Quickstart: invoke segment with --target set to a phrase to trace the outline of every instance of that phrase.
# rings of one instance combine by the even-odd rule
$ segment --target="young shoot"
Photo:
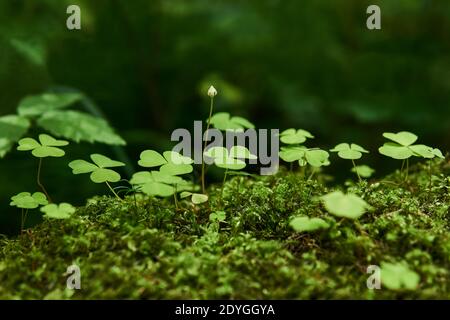
[[[355,163],[355,160],[359,159],[362,157],[363,153],[370,153],[362,147],[356,144],[354,144],[343,143],[336,145],[332,150],[331,148],[330,152],[337,152],[338,156],[343,159],[350,160],[352,161],[354,171],[357,175],[360,182],[361,181],[361,177],[357,169],[354,168],[358,168],[357,167]]]
[[[409,132],[404,131],[396,133],[383,133],[383,136],[393,142],[386,142],[383,146],[379,148],[379,152],[384,155],[399,160],[403,160],[401,170],[402,173],[406,163],[405,181],[408,179],[409,163],[409,159],[413,156],[431,159],[431,158],[438,157],[443,158],[442,152],[438,149],[434,149],[425,145],[421,144],[414,145],[418,138],[418,136]]]
[[[114,190],[109,183],[114,183],[119,182],[121,178],[120,174],[110,168],[122,167],[126,165],[121,162],[113,160],[103,155],[99,154],[92,154],[90,157],[93,163],[88,162],[84,160],[75,160],[70,162],[69,166],[73,171],[73,175],[90,173],[90,178],[92,182],[100,184],[101,183],[105,183],[118,200],[122,200]]]
[[[176,152],[170,151],[165,151],[163,155],[153,150],[146,150],[141,153],[138,163],[141,166],[147,168],[155,168],[159,167],[159,171],[144,171],[135,173],[130,182],[131,184],[140,186],[140,190],[144,193],[150,196],[167,197],[173,195],[176,207],[178,210],[178,204],[177,193],[182,191],[195,189],[193,185],[179,176],[191,173],[193,170],[193,160]]]
[[[335,191],[321,197],[322,200],[327,211],[334,215],[338,217],[342,217],[350,219],[356,219],[363,215],[367,210],[371,208],[363,199],[356,195],[351,193],[345,194],[340,191]]]
[[[358,175],[359,177],[366,178],[366,179],[371,177],[375,172],[375,170],[369,166],[365,165],[359,165],[352,168],[351,171],[352,172]]]
[[[46,218],[53,219],[67,219],[77,210],[70,204],[66,203],[62,203],[58,205],[56,204],[49,204],[43,207],[41,207],[40,211],[44,213],[44,217]]]
[[[28,192],[23,192],[11,197],[10,206],[14,206],[21,209],[21,233],[24,229],[25,223],[29,210],[38,208],[40,206],[47,205],[48,201],[45,195],[40,192],[36,192],[32,194]]]
[[[286,162],[292,163],[298,161],[301,168],[307,165],[310,165],[312,169],[308,180],[312,178],[317,169],[321,167],[330,165],[329,157],[329,153],[327,151],[316,148],[309,148],[302,146],[291,146],[287,147],[282,147],[279,154],[280,158]]]
[[[204,194],[194,193],[186,191],[185,191],[180,194],[180,198],[182,199],[186,198],[191,197],[191,202],[195,205],[196,205],[204,203],[208,201],[208,196]]]
[[[221,194],[222,199],[224,186],[229,170],[238,171],[244,169],[246,166],[246,162],[243,160],[256,160],[257,156],[252,154],[246,147],[242,146],[234,146],[229,150],[223,147],[213,147],[209,149],[204,152],[205,157],[212,158],[214,163],[217,167],[225,169],[224,177],[222,185]]]
[[[45,187],[41,182],[41,170],[42,166],[43,158],[52,157],[62,157],[65,155],[65,151],[58,147],[67,146],[69,142],[62,140],[58,140],[49,135],[45,134],[39,134],[39,142],[32,138],[24,138],[19,140],[17,150],[22,151],[31,151],[33,156],[39,159],[38,169],[37,174],[37,183],[46,196],[51,203],[51,199]]]

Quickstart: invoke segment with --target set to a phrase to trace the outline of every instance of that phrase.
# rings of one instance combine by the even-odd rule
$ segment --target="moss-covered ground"
[[[450,298],[450,176],[450,165],[444,161],[432,165],[433,175],[431,189],[428,163],[411,168],[407,183],[403,183],[398,172],[379,180],[359,183],[347,183],[339,187],[327,187],[320,178],[307,181],[300,174],[281,171],[276,175],[264,177],[234,177],[225,184],[224,197],[220,200],[220,185],[209,188],[210,204],[195,206],[187,201],[180,201],[180,210],[176,211],[172,199],[161,200],[130,196],[122,202],[111,197],[93,198],[68,220],[47,220],[15,238],[0,238],[0,298],[11,299],[71,298],[76,299],[339,299],[356,299]],[[366,285],[368,265],[404,261],[421,277],[418,290],[369,290]],[[374,208],[357,220],[339,219],[327,213],[318,197],[336,188],[356,193]],[[320,217],[330,223],[331,228],[308,233],[295,233],[289,225],[290,218],[297,215]],[[66,268],[74,263],[81,268],[81,290],[66,290]],[[218,210],[226,212],[225,222],[210,222],[210,213]]]

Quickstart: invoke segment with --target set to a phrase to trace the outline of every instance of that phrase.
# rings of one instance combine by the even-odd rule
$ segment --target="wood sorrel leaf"
[[[26,138],[19,140],[19,145],[17,150],[22,151],[28,151],[32,150],[32,155],[39,158],[52,157],[61,157],[65,155],[65,152],[57,146],[63,146],[68,145],[68,142],[63,140],[57,140],[50,136],[42,133],[39,137],[39,143],[34,139],[30,138]]]
[[[314,230],[329,228],[329,224],[325,221],[323,219],[317,218],[311,218],[304,216],[300,216],[292,219],[289,224],[295,231],[300,232],[305,232],[316,231]]]
[[[140,166],[145,167],[151,168],[152,167],[157,167],[167,163],[167,161],[162,155],[157,152],[153,150],[146,150],[141,153],[139,162],[138,163]]]
[[[121,162],[113,160],[103,155],[99,154],[93,154],[90,156],[93,162],[100,168],[105,168],[120,167],[125,166],[125,164]]]
[[[388,132],[383,134],[384,137],[401,145],[402,146],[409,146],[416,142],[418,138],[418,136],[412,133],[404,131],[396,133],[390,133]]]
[[[395,263],[381,262],[381,281],[383,285],[389,289],[394,290],[406,289],[407,290],[412,290],[416,289],[420,282],[420,278],[418,274],[409,268],[406,262]]]
[[[62,203],[58,205],[56,204],[50,204],[41,208],[41,212],[45,213],[44,217],[55,219],[65,219],[70,218],[71,215],[75,212],[75,208],[70,204],[66,203]]]
[[[366,212],[370,207],[363,199],[354,194],[344,194],[340,191],[336,191],[321,197],[324,203],[325,207],[330,213],[339,217],[343,217],[352,219],[356,219]]]
[[[309,132],[305,130],[301,129],[295,130],[297,129],[291,128],[290,129],[284,130],[280,135],[280,141],[286,144],[300,144],[306,141],[307,138],[314,138],[314,136]]]
[[[90,177],[93,182],[97,183],[116,182],[120,181],[121,177],[118,173],[110,169],[100,168],[99,168],[95,170],[95,171],[91,173]]]
[[[368,151],[356,144],[355,144],[342,143],[337,145],[332,149],[329,151],[333,152],[337,152],[339,157],[344,159],[353,160],[359,159],[362,157],[362,153],[368,153]]]
[[[414,155],[413,151],[408,147],[393,143],[388,142],[378,149],[380,153],[386,156],[396,159],[400,160],[407,159]]]
[[[354,167],[350,170],[355,173],[356,173],[361,177],[366,178],[370,178],[373,174],[376,171],[370,167],[366,165],[360,165],[355,167]]]

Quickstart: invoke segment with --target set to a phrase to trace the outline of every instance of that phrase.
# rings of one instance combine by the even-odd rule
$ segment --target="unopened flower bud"
[[[208,96],[212,98],[216,96],[217,95],[217,91],[213,86],[210,86],[209,90],[208,88]]]

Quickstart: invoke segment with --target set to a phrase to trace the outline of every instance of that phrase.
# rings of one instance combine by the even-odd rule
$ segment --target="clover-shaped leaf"
[[[211,117],[210,122],[216,129],[225,131],[226,130],[230,130],[241,131],[245,129],[252,129],[256,127],[246,119],[242,117],[231,117],[229,113],[224,112],[220,112],[215,114]]]
[[[58,205],[56,204],[50,204],[45,206],[41,208],[41,212],[45,213],[44,217],[55,219],[65,219],[70,218],[71,215],[76,211],[74,207],[70,204],[66,203],[62,203]]]
[[[318,149],[308,149],[305,153],[305,155],[307,163],[313,167],[315,167],[328,166],[330,163],[328,159],[330,154],[326,151]]]
[[[409,268],[407,264],[403,262],[397,263],[393,263],[381,262],[381,281],[383,285],[392,290],[401,290],[399,289],[413,290],[417,288],[420,282],[420,278],[418,274]]]
[[[169,175],[181,175],[191,173],[193,170],[192,164],[193,160],[190,158],[182,155],[177,152],[171,151],[165,151],[162,155],[157,152],[153,150],[146,150],[141,153],[138,163],[140,166],[149,168],[162,166],[161,167],[160,171]]]
[[[370,178],[373,174],[376,171],[370,167],[366,165],[360,165],[352,168],[351,171],[355,173],[361,177],[366,178]]]
[[[425,158],[431,159],[437,157],[443,159],[445,158],[442,153],[439,149],[430,147],[422,144],[418,144],[420,145],[413,145],[409,147],[409,148],[413,151],[414,155]]]
[[[342,143],[337,145],[332,149],[329,151],[333,152],[337,152],[339,157],[343,159],[354,160],[359,159],[362,157],[362,153],[367,153],[369,152],[362,147],[356,144],[355,144]]]
[[[95,163],[91,163],[84,160],[75,160],[70,163],[69,166],[73,171],[73,174],[78,174],[91,173],[90,178],[94,183],[118,182],[121,178],[120,174],[115,171],[107,168],[113,168],[118,167],[125,166],[125,164],[121,162],[113,160],[103,155],[97,154],[91,154],[91,160]]]
[[[329,228],[329,224],[325,221],[323,219],[317,218],[311,218],[304,216],[299,216],[292,219],[289,224],[296,232],[307,232],[314,231],[320,229],[324,229]]]
[[[204,155],[213,159],[215,165],[221,168],[232,170],[240,170],[246,168],[246,163],[240,159],[256,159],[256,156],[251,154],[249,150],[242,146],[235,146],[230,149],[230,153],[225,147],[214,147],[210,148],[204,152]]]
[[[63,157],[65,154],[64,150],[57,148],[70,144],[66,141],[62,140],[58,140],[49,135],[45,134],[41,134],[39,137],[39,142],[32,138],[24,138],[19,140],[17,150],[22,151],[32,151],[32,155],[39,158],[52,157]]]
[[[209,215],[209,220],[213,222],[218,221],[216,222],[221,222],[225,221],[226,217],[226,213],[223,211],[215,211]]]
[[[370,207],[365,201],[356,195],[351,193],[345,194],[340,191],[336,191],[321,197],[324,203],[326,209],[332,214],[339,217],[343,217],[352,219],[356,219],[366,212]]]
[[[208,201],[208,196],[204,194],[195,193],[189,192],[185,191],[187,192],[182,192],[180,195],[181,198],[186,198],[190,196],[191,196],[191,202],[194,204],[199,204],[204,203]]]
[[[43,193],[39,192],[32,194],[28,192],[22,192],[12,197],[11,200],[10,206],[15,206],[19,208],[26,209],[33,209],[37,208],[42,205],[47,205],[48,201],[46,197]]]
[[[384,155],[398,160],[402,160],[407,159],[414,155],[414,153],[409,147],[398,145],[400,144],[392,143],[386,143],[381,147],[379,148],[379,152]]]
[[[416,142],[418,138],[418,136],[412,133],[404,131],[396,133],[390,133],[388,132],[383,134],[384,137],[392,141],[393,141],[402,146],[409,146]]]
[[[130,182],[132,185],[136,185],[140,187],[140,191],[148,195],[152,196],[167,197],[173,195],[175,191],[180,192],[186,190],[192,190],[196,188],[189,182],[177,176],[170,175],[166,173],[159,171],[144,171],[142,172],[138,172],[134,174]]]
[[[295,146],[293,147],[282,147],[279,154],[280,158],[287,162],[299,161],[299,165],[303,166],[307,164],[311,165],[313,167],[317,167],[326,166],[330,164],[329,160],[329,152],[316,148],[309,149],[305,147],[301,146]]]
[[[309,132],[305,130],[301,129],[295,130],[297,129],[291,128],[286,130],[285,130],[281,133],[280,134],[280,141],[286,144],[300,144],[306,141],[307,138],[314,138],[314,136]]]
[[[394,142],[386,142],[383,146],[379,148],[379,152],[384,155],[395,159],[402,160],[410,158],[412,156],[418,156],[423,157],[423,153],[427,153],[426,149],[430,147],[422,145],[413,145],[413,143],[417,141],[418,137],[414,134],[409,132],[403,131],[404,132],[392,133],[383,133],[383,136]]]
[[[301,146],[297,146],[295,147],[282,147],[279,153],[280,158],[285,161],[287,162],[291,162],[298,161],[305,157],[305,153],[308,149],[305,147]]]

